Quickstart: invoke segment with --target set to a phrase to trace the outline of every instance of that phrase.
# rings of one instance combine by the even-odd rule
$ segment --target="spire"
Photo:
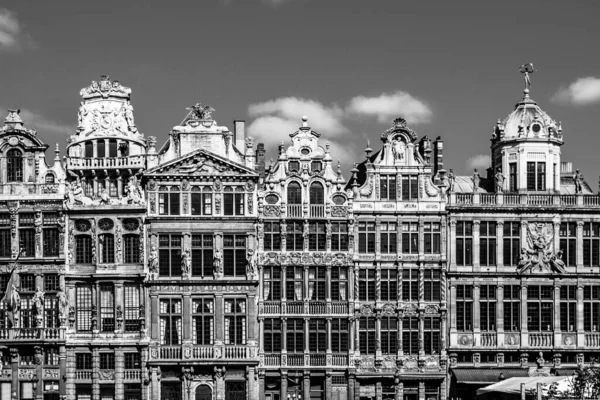
[[[371,153],[372,153],[372,150],[370,146],[370,140],[367,140],[367,148],[365,148],[366,157],[367,159],[369,158]]]

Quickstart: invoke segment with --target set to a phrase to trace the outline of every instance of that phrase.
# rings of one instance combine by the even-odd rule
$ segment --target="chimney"
[[[441,140],[441,136],[438,136],[435,141],[434,144],[434,152],[433,156],[434,156],[433,162],[434,166],[434,175],[435,175],[440,171],[444,169],[443,166],[443,141]]]
[[[239,150],[243,153],[245,153],[245,121],[243,120],[234,120],[234,141],[235,145],[237,148]]]
[[[256,160],[255,169],[259,172],[260,176],[264,176],[265,170],[265,147],[264,143],[259,143],[257,144],[256,153]]]

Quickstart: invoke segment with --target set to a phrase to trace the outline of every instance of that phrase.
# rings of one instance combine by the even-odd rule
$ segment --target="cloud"
[[[290,3],[298,0],[260,0],[260,4],[261,3],[268,6],[275,7],[282,6],[282,5]],[[222,4],[228,5],[233,3],[237,0],[221,0]],[[306,1],[308,0],[303,0]]]
[[[580,105],[588,105],[596,102],[600,102],[600,79],[593,77],[583,77],[585,78],[580,78],[566,87],[559,89],[552,99],[555,102],[563,104]]]
[[[376,117],[378,122],[383,123],[390,122],[397,117],[404,117],[409,123],[414,124],[429,122],[432,116],[432,111],[423,101],[418,99],[406,92],[398,90],[392,93],[383,93],[376,97],[357,96],[351,99],[346,109],[347,114],[372,116]]]
[[[9,10],[4,8],[0,8],[0,50],[19,50],[25,47],[34,47],[34,43],[29,34],[24,31],[22,26],[14,13]]]
[[[34,128],[40,134],[52,133],[62,135],[70,135],[74,133],[76,128],[74,125],[64,124],[55,121],[49,118],[28,109],[21,109],[19,114],[26,128]],[[11,107],[0,107],[0,113],[2,110],[6,110]]]
[[[488,155],[477,155],[468,159],[466,164],[468,172],[478,168],[478,171],[485,171],[491,164],[491,157]]]

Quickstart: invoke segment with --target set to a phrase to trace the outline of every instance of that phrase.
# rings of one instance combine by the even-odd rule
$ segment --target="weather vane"
[[[531,85],[529,74],[536,72],[532,63],[526,63],[528,64],[524,64],[519,67],[519,72],[523,74],[524,74],[525,84],[525,89],[528,91],[530,89]]]

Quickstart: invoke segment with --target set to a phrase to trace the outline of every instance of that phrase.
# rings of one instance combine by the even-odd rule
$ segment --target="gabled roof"
[[[223,175],[253,175],[258,177],[258,172],[240,164],[219,156],[203,149],[199,149],[195,151],[145,171],[144,175],[164,176],[171,175],[179,175],[183,176],[198,175],[212,175],[216,176]]]

